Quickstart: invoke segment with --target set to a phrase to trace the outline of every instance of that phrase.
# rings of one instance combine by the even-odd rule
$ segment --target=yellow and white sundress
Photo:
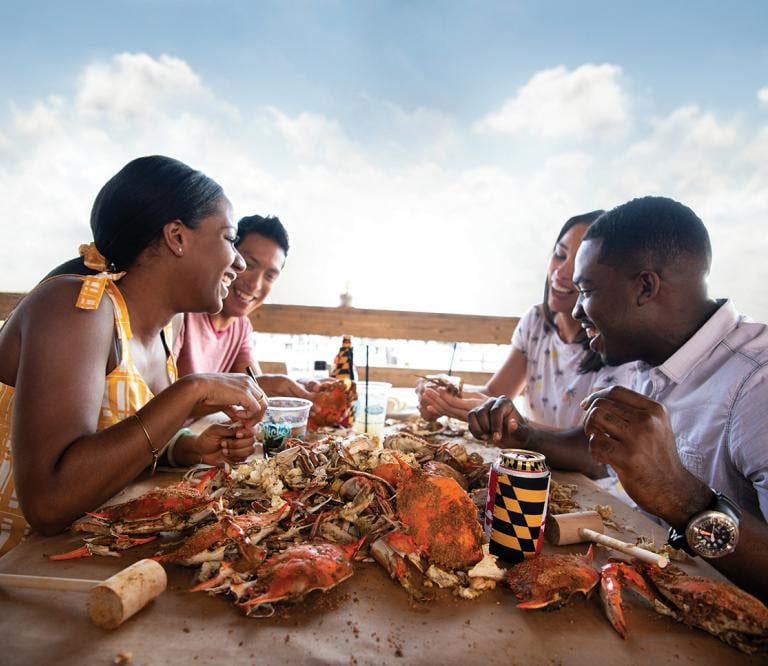
[[[128,342],[132,336],[128,311],[124,300],[115,283],[123,274],[102,273],[97,275],[79,276],[83,282],[76,305],[80,309],[97,310],[105,292],[113,303],[116,336],[120,350],[118,365],[106,376],[105,390],[97,426],[99,431],[111,426],[134,414],[152,398],[153,394],[133,364]],[[29,526],[22,513],[16,496],[12,465],[11,432],[11,423],[14,388],[0,382],[0,555],[4,554],[17,545],[29,532]],[[177,372],[173,356],[167,351],[166,369],[170,383],[176,382]],[[163,332],[167,350],[170,331],[167,327]]]

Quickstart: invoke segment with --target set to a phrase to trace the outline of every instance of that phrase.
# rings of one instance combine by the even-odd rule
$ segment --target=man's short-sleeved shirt
[[[207,313],[185,313],[183,323],[175,341],[173,350],[176,357],[179,376],[196,373],[223,372],[231,372],[234,367],[243,367],[252,363],[252,345],[251,338],[253,331],[250,321],[245,317],[239,317],[223,331],[216,331]]]
[[[754,516],[768,520],[768,326],[752,322],[737,312],[731,301],[724,301],[708,321],[676,352],[660,366],[639,365],[635,390],[663,404],[668,412],[681,461],[688,471],[714,489],[725,494]]]

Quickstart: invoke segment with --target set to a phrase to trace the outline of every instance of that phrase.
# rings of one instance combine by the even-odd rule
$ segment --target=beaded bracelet
[[[180,466],[176,462],[173,456],[174,449],[177,442],[182,436],[193,435],[192,431],[188,428],[183,428],[176,432],[166,446],[166,455],[168,463],[171,467],[176,467]]]
[[[150,436],[146,428],[143,423],[140,419],[137,413],[132,415],[141,428],[147,440],[153,459],[151,474],[153,475],[156,469],[158,460],[161,452],[154,446]]]

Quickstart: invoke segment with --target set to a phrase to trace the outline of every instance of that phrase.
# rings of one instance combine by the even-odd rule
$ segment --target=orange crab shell
[[[354,381],[348,385],[344,380],[323,381],[313,397],[314,406],[313,413],[309,416],[308,427],[312,431],[320,427],[329,426],[333,427],[337,426],[348,427],[352,424],[352,409],[357,396]]]
[[[215,501],[206,494],[197,489],[184,484],[180,484],[163,488],[157,488],[129,501],[119,504],[108,506],[96,512],[88,512],[86,516],[73,523],[72,530],[78,532],[87,532],[119,535],[117,534],[140,535],[165,530],[181,529],[200,522],[209,516]]]
[[[508,570],[506,581],[519,602],[516,606],[523,609],[556,608],[566,603],[573,594],[578,592],[588,595],[600,580],[600,573],[589,565],[593,558],[593,551],[591,546],[585,555],[569,554],[543,555],[525,560],[515,565]]]
[[[164,489],[155,489],[127,502],[106,507],[99,511],[86,513],[90,516],[111,521],[126,520],[136,520],[153,518],[169,511],[184,513],[195,509],[208,502],[208,498],[203,495],[193,488],[181,486],[172,486]]]
[[[401,469],[398,481],[397,507],[399,520],[408,528],[408,534],[412,537],[418,548],[432,563],[451,569],[466,569],[482,559],[482,532],[478,518],[477,509],[469,496],[454,479],[425,473],[420,470],[412,470],[407,465]]]
[[[355,543],[345,546],[326,542],[298,544],[271,556],[258,568],[256,575],[258,583],[251,591],[252,597],[237,605],[247,613],[259,606],[286,599],[298,599],[313,590],[327,591],[353,575],[351,559],[364,540]]]

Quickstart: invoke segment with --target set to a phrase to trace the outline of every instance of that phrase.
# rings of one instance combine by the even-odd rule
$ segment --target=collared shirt
[[[722,301],[720,307],[700,329],[661,366],[652,367],[640,362],[635,383],[635,390],[663,404],[668,413],[682,464],[697,478],[735,501],[745,511],[768,521],[768,326],[751,321],[737,312],[732,301]]]
[[[535,305],[521,319],[513,334],[512,345],[525,356],[527,377],[520,406],[522,415],[533,422],[557,429],[567,429],[582,425],[585,414],[579,402],[595,391],[614,385],[632,386],[637,363],[630,363],[615,367],[606,366],[597,371],[580,374],[578,368],[586,353],[582,343],[565,343],[553,328],[546,324],[540,305]]]

